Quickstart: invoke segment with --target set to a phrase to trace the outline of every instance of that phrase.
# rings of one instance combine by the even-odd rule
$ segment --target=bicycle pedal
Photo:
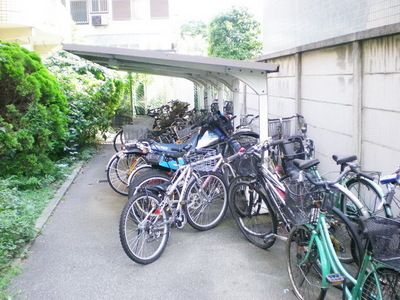
[[[271,233],[266,235],[265,235],[263,239],[264,242],[267,243],[271,242],[276,238],[276,234],[275,233]]]
[[[334,274],[330,274],[326,275],[326,280],[329,284],[334,285],[339,285],[344,283],[345,279],[341,274],[333,273]]]

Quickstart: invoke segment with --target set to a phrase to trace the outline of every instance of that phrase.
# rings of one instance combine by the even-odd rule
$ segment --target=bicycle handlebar
[[[227,160],[229,163],[233,161],[235,159],[245,154],[251,154],[261,150],[267,149],[270,147],[272,147],[280,144],[283,143],[283,140],[278,140],[274,141],[268,141],[260,142],[252,146],[246,150],[242,151],[241,150],[233,155],[227,158]]]
[[[300,115],[301,114],[297,114],[295,115],[294,115],[290,117],[277,118],[273,119],[268,119],[268,121],[273,121],[286,120],[290,120],[296,118],[304,119],[304,116]]]
[[[351,170],[348,169],[341,173],[335,180],[331,181],[326,180],[322,181],[315,181],[313,175],[310,173],[305,172],[304,174],[308,181],[309,180],[313,185],[317,186],[321,186],[325,187],[332,186],[338,183],[344,176],[348,174]]]

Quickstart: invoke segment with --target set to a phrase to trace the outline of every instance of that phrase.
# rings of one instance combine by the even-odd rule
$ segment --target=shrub
[[[23,48],[16,44],[4,43],[0,42],[0,145],[0,176],[14,174],[24,176],[43,176],[49,172],[54,172],[53,160],[60,158],[63,154],[64,148],[69,136],[67,125],[67,115],[68,110],[66,99],[59,87],[55,77],[49,73],[38,55]]]
[[[47,58],[45,62],[50,72],[57,77],[61,88],[67,98],[69,106],[69,111],[68,115],[69,123],[68,125],[71,136],[71,142],[68,146],[72,149],[78,146],[83,146],[94,141],[98,133],[105,133],[109,128],[112,117],[122,101],[127,95],[127,86],[123,78],[117,72],[109,70],[64,51],[59,51]]]

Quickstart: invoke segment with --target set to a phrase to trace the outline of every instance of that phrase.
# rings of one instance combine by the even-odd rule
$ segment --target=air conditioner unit
[[[93,15],[91,16],[92,26],[104,26],[108,25],[108,15]]]

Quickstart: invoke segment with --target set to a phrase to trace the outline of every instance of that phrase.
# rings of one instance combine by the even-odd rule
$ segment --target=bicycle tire
[[[276,239],[272,234],[276,234],[277,232],[278,221],[274,212],[267,201],[252,188],[252,184],[250,182],[253,178],[245,177],[236,177],[229,186],[229,205],[230,211],[238,227],[247,240],[262,249],[266,249],[272,246]],[[272,236],[272,238],[265,239],[268,236]],[[249,203],[253,202],[250,208]],[[251,201],[252,194],[254,198]]]
[[[130,259],[140,264],[148,264],[153,262],[159,258],[163,252],[168,241],[170,230],[170,226],[165,222],[167,218],[166,212],[157,208],[162,199],[149,192],[144,193],[139,193],[135,195],[127,202],[122,211],[120,219],[119,228],[120,241],[124,251]]]
[[[164,172],[160,170],[149,168],[144,168],[143,172],[142,172],[133,178],[133,179],[129,185],[128,198],[131,198],[135,192],[139,190],[141,188],[152,186],[166,182],[171,180],[171,176]]]
[[[331,236],[331,240],[333,244],[340,262],[341,262],[346,271],[354,276],[356,276],[358,272],[364,252],[364,250],[360,236],[357,231],[357,229],[352,222],[348,219],[346,215],[337,208],[333,207],[332,211],[328,214],[326,219],[329,228],[328,230]]]
[[[362,286],[361,299],[366,300],[381,299],[379,293],[379,289],[382,293],[382,299],[400,299],[400,275],[399,271],[389,268],[384,267],[376,269],[376,278],[374,272],[370,272],[367,276]]]
[[[128,179],[129,175],[135,167],[135,163],[140,156],[133,154],[124,154],[121,156],[116,154],[110,161],[107,167],[106,172],[108,182],[112,189],[116,192],[127,197],[128,193]]]
[[[357,177],[353,177],[345,183],[345,185],[367,208],[371,215],[379,215],[384,216],[383,201],[380,191],[372,184],[367,180],[363,178]],[[341,208],[345,213],[346,208],[351,204],[346,202],[345,199],[341,199]]]
[[[200,182],[194,179],[189,182],[183,198],[186,203],[183,207],[183,210],[187,218],[188,223],[194,228],[201,231],[209,230],[217,226],[221,222],[225,215],[228,207],[228,189],[222,175],[218,173],[200,173]]]
[[[115,135],[113,139],[113,146],[115,151],[117,152],[121,150],[121,146],[124,144],[124,140],[123,131],[121,128]]]
[[[295,295],[300,299],[319,299],[323,292],[318,256],[319,250],[317,244],[313,244],[312,249],[310,249],[309,244],[311,233],[307,227],[303,226],[294,226],[290,232],[288,237],[286,249],[287,265],[289,276]],[[307,252],[310,252],[308,260],[300,266],[300,262],[304,261]]]

